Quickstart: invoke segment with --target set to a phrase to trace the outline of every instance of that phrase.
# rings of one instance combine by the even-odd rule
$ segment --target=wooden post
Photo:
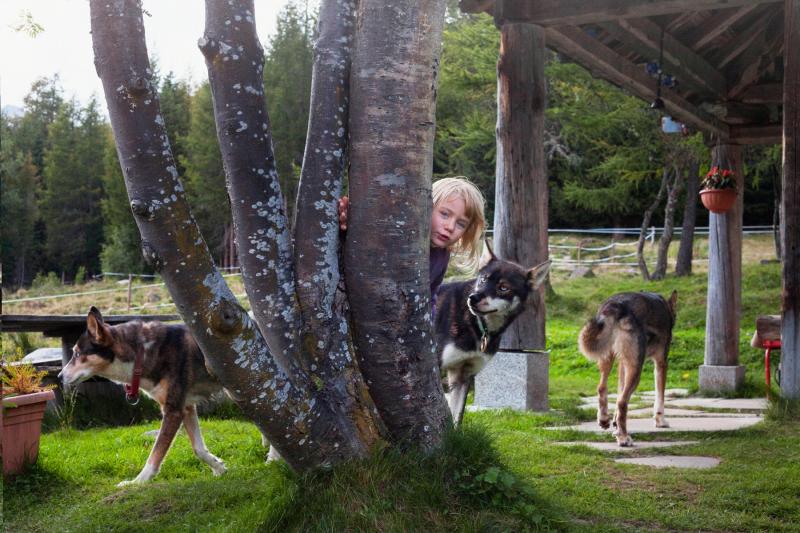
[[[800,110],[797,103],[800,98],[800,37],[800,0],[785,0],[784,39],[783,132],[783,157],[782,214],[782,240],[783,260],[782,271],[781,384],[781,392],[785,398],[800,399],[800,169],[798,165],[798,150],[800,143]]]
[[[546,89],[544,73],[545,43],[543,28],[526,24],[503,24],[501,31],[500,54],[497,67],[497,154],[494,225],[494,251],[502,258],[514,261],[527,268],[548,260],[548,196],[546,166],[544,154],[544,115],[546,100]],[[505,332],[501,347],[511,349],[541,349],[545,347],[545,325],[544,286],[533,297],[527,311]]]
[[[131,308],[132,292],[132,284],[133,276],[130,272],[128,277],[127,298],[127,312],[130,312]]]
[[[704,365],[700,366],[699,379],[701,390],[711,392],[735,390],[744,382],[744,367],[739,364],[739,332],[741,301],[741,257],[743,194],[743,184],[740,146],[721,143],[712,149],[712,165],[734,170],[738,193],[734,206],[726,214],[709,214],[709,261]]]
[[[546,51],[543,28],[524,24],[501,24],[501,40],[497,71],[497,152],[494,231],[494,251],[501,257],[530,268],[548,259],[548,196],[546,166],[544,155],[544,115],[546,96],[544,69]],[[500,347],[510,351],[498,353],[482,372],[476,376],[474,404],[480,406],[540,410],[548,410],[549,357],[547,353],[528,350],[545,348],[545,322],[544,287],[530,295],[527,309],[504,334]],[[508,376],[518,377],[509,382]]]

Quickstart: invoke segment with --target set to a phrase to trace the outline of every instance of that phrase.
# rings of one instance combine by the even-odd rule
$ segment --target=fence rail
[[[570,235],[585,236],[575,244],[549,244],[548,249],[561,255],[553,254],[551,258],[554,268],[573,269],[578,266],[639,267],[635,251],[621,254],[615,253],[617,249],[637,246],[640,228],[592,228],[590,229],[548,229],[551,241],[554,236],[566,236]],[[171,306],[173,303],[155,304],[148,304],[131,308],[131,292],[152,288],[166,286],[163,282],[141,285],[133,285],[133,278],[150,279],[158,279],[158,275],[130,273],[104,272],[99,277],[116,277],[127,278],[128,283],[121,287],[88,291],[36,296],[4,300],[4,304],[9,304],[128,291],[127,308],[133,310]],[[775,226],[764,225],[760,226],[743,226],[743,235],[755,235],[774,234]],[[663,232],[663,228],[651,227],[647,231],[645,239],[652,246]],[[611,243],[600,246],[588,246],[583,243],[601,236],[611,237]],[[238,267],[219,268],[225,272],[222,277],[239,276],[240,272]],[[708,226],[695,227],[695,235],[708,235]],[[604,257],[585,257],[609,251],[612,253]],[[692,263],[707,263],[707,258],[694,258]],[[637,241],[616,240],[621,237],[631,239],[636,237]],[[682,228],[675,228],[675,234],[679,236]],[[487,234],[492,236],[492,230],[488,230]],[[573,250],[576,257],[570,257]],[[635,259],[632,261],[623,261],[627,259]]]

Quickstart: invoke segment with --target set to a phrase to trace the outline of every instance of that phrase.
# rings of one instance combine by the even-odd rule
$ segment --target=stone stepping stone
[[[584,446],[601,451],[630,453],[645,448],[662,448],[692,445],[699,443],[699,441],[647,441],[635,442],[633,447],[620,447],[614,442],[595,442],[573,441],[571,442],[556,442],[552,444],[564,446]]]
[[[628,433],[641,433],[680,432],[713,431],[726,431],[737,430],[757,424],[763,420],[761,416],[751,415],[753,416],[729,417],[720,416],[698,417],[685,417],[667,418],[670,428],[655,428],[651,419],[644,419],[629,418],[628,423]],[[610,430],[603,430],[593,421],[571,426],[548,427],[544,429],[559,430],[574,430],[584,432],[595,432],[599,433]]]
[[[720,459],[712,457],[694,456],[655,456],[651,457],[640,457],[616,459],[615,462],[623,464],[632,464],[648,466],[659,468],[676,468],[699,469],[706,469],[713,468],[719,465]]]
[[[699,410],[686,409],[665,407],[665,415],[669,421],[670,417],[748,417],[753,415],[741,413],[715,413]],[[646,407],[627,411],[630,418],[643,418],[652,417],[652,407]]]
[[[768,403],[765,398],[748,398],[736,399],[714,398],[682,398],[673,400],[666,400],[666,402],[672,406],[685,407],[698,407],[718,409],[748,410],[763,411],[767,409]]]

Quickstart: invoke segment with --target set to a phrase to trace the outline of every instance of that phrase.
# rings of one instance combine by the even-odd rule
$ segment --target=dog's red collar
[[[137,350],[134,361],[133,376],[130,385],[125,384],[124,387],[126,394],[126,399],[130,404],[134,405],[138,404],[139,398],[139,390],[140,380],[142,373],[142,360],[141,353]]]

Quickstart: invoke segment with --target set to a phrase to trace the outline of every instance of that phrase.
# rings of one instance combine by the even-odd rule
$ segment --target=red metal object
[[[767,391],[767,397],[769,398],[770,394],[771,384],[771,378],[770,355],[772,349],[781,349],[781,340],[766,340],[762,342],[762,345],[765,349],[764,361],[765,367],[765,379]]]

